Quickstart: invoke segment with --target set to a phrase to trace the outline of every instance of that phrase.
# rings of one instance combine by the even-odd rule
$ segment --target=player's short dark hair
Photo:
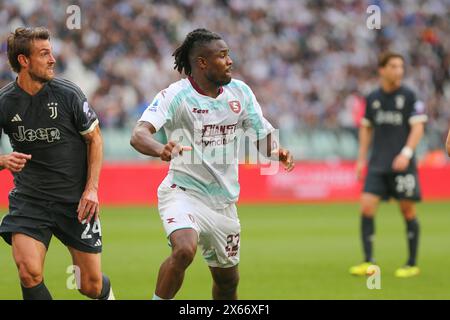
[[[194,47],[208,43],[214,40],[221,40],[222,38],[217,34],[208,30],[203,28],[199,28],[192,31],[188,34],[183,42],[172,54],[175,58],[175,64],[174,68],[180,73],[184,72],[187,76],[191,75],[192,70],[189,57],[191,51]]]
[[[383,67],[384,67],[388,64],[391,59],[395,58],[399,58],[403,60],[404,62],[404,57],[400,54],[396,52],[395,52],[387,51],[389,52],[384,52],[379,55],[378,62],[378,67],[382,68]]]
[[[50,33],[48,29],[44,27],[35,27],[29,28],[19,27],[12,33],[8,36],[7,41],[7,52],[9,63],[12,69],[17,73],[21,71],[21,66],[18,60],[18,56],[22,54],[29,57],[31,53],[31,45],[34,40],[50,40]]]

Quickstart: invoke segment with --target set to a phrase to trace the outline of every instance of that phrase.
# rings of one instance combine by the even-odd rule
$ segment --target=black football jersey
[[[68,80],[55,78],[45,84],[39,92],[32,96],[19,87],[16,81],[8,84],[0,90],[0,135],[3,130],[8,136],[12,147],[14,151],[33,155],[22,171],[14,174],[15,192],[27,195],[35,198],[53,201],[74,203],[79,201],[85,186],[87,177],[87,146],[82,135],[91,132],[98,123],[97,117],[80,88]]]
[[[412,124],[416,122],[427,122],[424,104],[417,99],[413,91],[402,85],[399,89],[389,93],[384,92],[381,88],[370,93],[366,98],[366,109],[362,124],[373,128],[373,135],[371,156],[369,162],[369,170],[373,170],[379,172],[392,172],[392,162],[406,144],[407,140]],[[416,164],[414,156],[411,160],[408,170],[415,170]]]

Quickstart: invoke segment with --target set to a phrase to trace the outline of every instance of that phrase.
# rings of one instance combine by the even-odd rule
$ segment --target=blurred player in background
[[[404,59],[400,54],[389,52],[380,55],[378,66],[381,84],[380,88],[369,94],[366,99],[366,110],[359,133],[359,149],[356,172],[359,179],[365,166],[369,147],[372,140],[372,149],[368,167],[368,171],[361,199],[361,236],[364,253],[364,263],[349,268],[352,275],[366,275],[369,267],[375,263],[373,255],[373,241],[375,233],[374,218],[380,200],[387,200],[392,197],[398,200],[400,210],[405,219],[408,244],[409,257],[404,266],[396,270],[395,276],[404,278],[418,275],[417,256],[419,237],[419,224],[416,214],[415,202],[421,199],[420,188],[414,151],[424,133],[424,124],[427,120],[423,103],[417,99],[415,93],[402,84],[404,72]]]
[[[79,289],[82,294],[95,299],[113,299],[109,278],[102,274],[100,253],[102,248],[97,191],[102,160],[102,140],[97,117],[89,105],[82,91],[74,84],[66,80],[54,78],[55,60],[52,53],[49,31],[44,27],[32,28],[19,28],[7,38],[7,52],[10,65],[18,75],[17,80],[0,89],[0,134],[2,129],[9,137],[13,150],[11,154],[0,155],[0,169],[8,169],[13,173],[15,188],[9,193],[9,212],[1,221],[0,234],[8,244],[12,245],[13,257],[17,266],[24,300],[42,300],[53,299],[43,280],[45,257],[53,234],[68,248],[74,264],[79,270]]]
[[[158,94],[137,123],[130,142],[135,149],[144,154],[157,157],[171,162],[168,174],[158,189],[158,205],[161,218],[172,249],[170,257],[160,266],[154,299],[172,299],[181,287],[186,269],[191,264],[199,243],[202,248],[204,258],[208,264],[213,278],[213,299],[237,299],[237,289],[239,278],[238,268],[240,245],[240,225],[235,204],[239,196],[238,161],[235,149],[240,130],[251,136],[258,144],[264,156],[274,155],[276,161],[281,161],[288,172],[294,168],[293,159],[289,151],[281,148],[272,151],[271,134],[274,129],[263,116],[259,105],[251,89],[243,82],[231,78],[232,62],[227,45],[220,36],[205,29],[196,29],[187,35],[182,45],[174,51],[175,67],[180,73],[184,72],[188,77],[172,84]],[[169,142],[165,145],[158,142],[151,136],[161,129],[165,129]],[[182,133],[183,143],[193,147],[192,153],[188,153],[173,137],[175,130]],[[214,153],[234,156],[223,164],[210,157]],[[192,155],[203,159],[198,163],[184,163],[183,159],[191,159]]]

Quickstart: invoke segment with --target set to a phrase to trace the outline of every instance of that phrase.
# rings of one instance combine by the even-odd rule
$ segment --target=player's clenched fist
[[[160,158],[164,161],[172,161],[170,160],[180,155],[182,155],[183,151],[188,151],[192,150],[192,148],[187,146],[182,146],[173,141],[169,141],[164,147],[161,153],[160,154]]]
[[[17,152],[12,152],[12,153],[0,156],[0,167],[10,170],[12,172],[16,173],[21,171],[24,167],[28,160],[30,160],[32,156],[31,155]]]

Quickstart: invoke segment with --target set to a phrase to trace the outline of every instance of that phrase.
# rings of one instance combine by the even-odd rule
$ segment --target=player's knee
[[[93,299],[97,298],[100,294],[102,289],[102,277],[92,276],[88,277],[86,277],[81,279],[81,286],[79,290],[82,294],[88,297]]]
[[[374,206],[366,205],[362,205],[361,208],[361,212],[362,216],[367,217],[365,218],[370,218],[374,217],[375,213],[375,208],[372,207]]]
[[[413,209],[409,208],[405,209],[402,209],[401,212],[403,216],[406,220],[413,220],[416,216],[415,211]]]
[[[27,288],[30,288],[35,286],[41,283],[43,280],[42,270],[38,263],[34,263],[24,260],[22,261],[18,261],[17,264],[19,275],[20,280],[23,286]]]
[[[185,267],[189,266],[192,262],[195,256],[196,252],[196,247],[194,246],[186,245],[182,245],[177,247],[173,249],[172,257],[177,266],[181,267]]]

